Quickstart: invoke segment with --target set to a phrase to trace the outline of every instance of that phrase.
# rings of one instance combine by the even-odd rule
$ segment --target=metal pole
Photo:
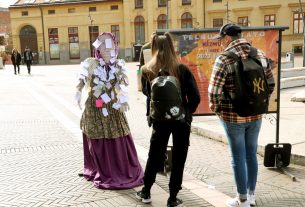
[[[302,16],[303,26],[303,48],[302,53],[303,51],[303,67],[305,67],[305,27],[304,14],[302,6],[301,0],[299,0],[300,7]]]
[[[168,31],[169,27],[169,5],[168,1],[170,0],[166,0],[166,7],[167,11],[166,20],[166,28]]]
[[[203,10],[204,14],[202,15],[204,15],[203,19],[204,17],[203,22],[203,26],[205,29],[206,25],[206,19],[205,21],[206,17],[206,4],[205,0],[203,0]]]
[[[90,23],[91,27],[90,25],[91,35],[91,41],[89,41],[90,43],[90,52],[92,57],[94,57],[93,48],[93,44],[92,46],[93,42],[93,26],[92,25],[94,20],[92,18],[91,20],[91,15],[89,10],[89,15],[88,16],[90,20]]]
[[[277,86],[277,114],[276,131],[276,143],[279,143],[279,138],[280,120],[280,100],[281,102],[280,93],[280,88],[281,84],[280,79],[281,81],[281,75],[280,70],[281,72],[281,65],[279,61],[278,65],[278,69]],[[282,38],[282,30],[279,30],[279,36],[278,45],[279,43],[278,52],[278,59],[280,62],[281,58],[281,54]]]
[[[44,60],[44,64],[46,64],[46,60],[45,47],[46,49],[45,44],[45,33],[44,24],[43,11],[40,4],[38,6],[40,10],[41,15],[42,29],[43,43],[43,52]]]
[[[227,23],[229,23],[229,7],[228,0],[226,5],[227,9]]]

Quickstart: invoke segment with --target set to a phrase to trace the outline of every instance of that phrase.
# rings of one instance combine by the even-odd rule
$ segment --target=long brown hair
[[[157,77],[159,70],[162,69],[167,72],[171,75],[177,77],[179,80],[178,75],[178,67],[179,63],[175,52],[172,38],[170,34],[168,33],[163,34],[165,35],[159,35],[155,34],[152,39],[151,47],[152,53],[152,58],[147,64],[143,66],[142,71],[150,81]]]

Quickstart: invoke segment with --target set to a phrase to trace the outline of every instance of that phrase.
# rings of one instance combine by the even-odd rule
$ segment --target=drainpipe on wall
[[[41,16],[42,28],[43,42],[43,52],[44,60],[44,64],[46,64],[46,60],[45,47],[45,38],[44,25],[43,12],[41,7],[40,4],[38,6],[40,10]]]
[[[203,28],[206,28],[206,2],[207,1],[203,0]]]
[[[299,0],[299,4],[301,12],[303,25],[303,46],[302,50],[303,56],[303,67],[305,67],[305,30],[304,25],[305,27],[305,22],[304,13],[302,5],[301,0]]]

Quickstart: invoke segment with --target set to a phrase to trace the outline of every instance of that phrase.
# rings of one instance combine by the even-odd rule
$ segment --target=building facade
[[[22,51],[28,45],[35,54],[35,62],[42,64],[59,64],[78,63],[94,53],[91,45],[99,33],[107,31],[115,33],[119,41],[120,51],[119,56],[131,61],[136,55],[135,46],[149,41],[151,34],[158,29],[203,28],[219,27],[225,23],[232,22],[245,26],[289,26],[289,29],[283,32],[282,52],[302,52],[303,40],[303,18],[300,5],[298,0],[271,0],[265,1],[259,0],[146,0],[33,0],[20,0],[9,7],[12,31],[13,46]]]
[[[10,14],[8,9],[6,8],[1,8],[0,6],[0,52],[3,51],[11,51],[12,47],[12,42],[10,38],[9,38],[11,33],[10,18]]]

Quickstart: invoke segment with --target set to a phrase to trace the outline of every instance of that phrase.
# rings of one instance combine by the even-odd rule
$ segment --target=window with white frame
[[[271,14],[269,15],[265,15],[264,18],[264,26],[275,26],[275,14]]]
[[[50,59],[53,60],[60,59],[59,41],[58,36],[58,28],[49,28],[48,30],[49,46]]]
[[[214,19],[213,20],[213,26],[214,28],[221,27],[223,24],[223,18],[216,18]]]
[[[120,38],[119,25],[111,25],[111,33],[113,33],[115,35],[117,42],[120,42]]]
[[[167,27],[167,16],[165,14],[161,14],[158,16],[157,23],[157,28],[160,29],[166,29]]]
[[[248,17],[246,16],[242,16],[244,17],[238,17],[238,22],[237,20],[238,24],[238,25],[242,26],[246,26],[244,27],[248,26],[249,22],[248,21]]]
[[[158,7],[166,7],[167,3],[167,0],[158,0]]]
[[[303,20],[302,15],[305,15],[299,12],[296,13],[294,13],[293,16],[293,33],[297,34],[299,33],[303,33]]]
[[[191,0],[182,0],[182,5],[191,5]]]
[[[143,0],[135,0],[135,8],[143,8]]]
[[[137,16],[134,21],[135,35],[135,42],[138,43],[138,42],[140,43],[144,43],[145,41],[145,27],[144,18],[141,16]]]
[[[192,16],[189,12],[185,12],[187,13],[182,14],[181,19],[181,28],[191,28],[193,27]]]
[[[78,34],[78,28],[76,27],[68,27],[69,46],[70,59],[79,59],[80,57],[79,39]]]

